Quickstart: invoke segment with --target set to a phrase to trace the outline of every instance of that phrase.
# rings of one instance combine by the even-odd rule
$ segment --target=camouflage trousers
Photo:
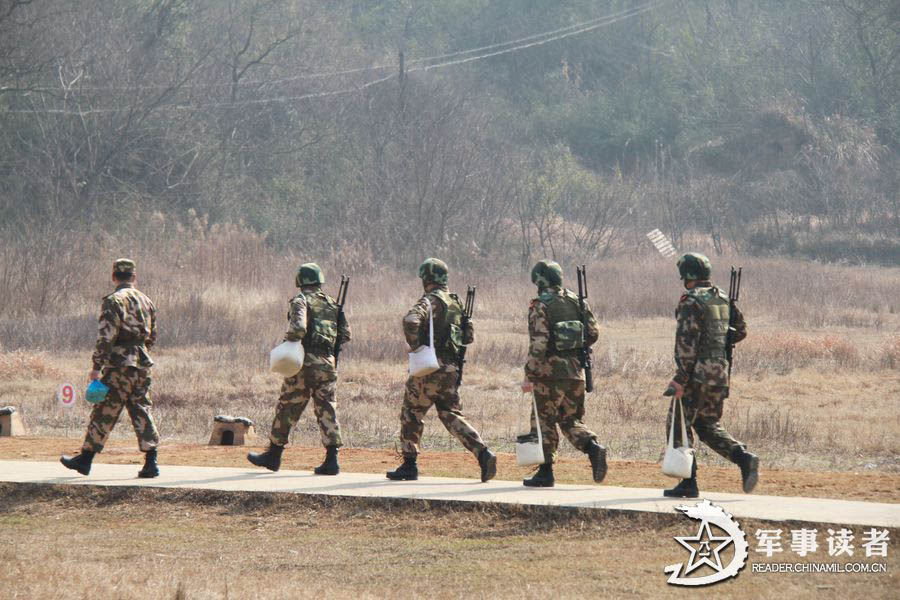
[[[587,429],[582,421],[584,414],[585,382],[581,380],[567,380],[545,379],[543,380],[534,380],[534,393],[541,425],[545,460],[550,463],[554,462],[559,442],[558,427],[573,446],[583,452],[590,442],[596,440],[596,434]],[[531,428],[536,436],[536,429],[532,413]]]
[[[151,379],[149,370],[132,367],[105,369],[102,382],[110,388],[108,394],[103,402],[94,406],[91,413],[90,420],[82,449],[97,453],[101,452],[124,407],[129,415],[138,440],[140,450],[144,452],[157,447],[159,443],[159,435],[149,410],[152,405],[150,394]]]
[[[403,456],[416,456],[419,452],[419,444],[424,428],[424,418],[431,406],[435,406],[440,420],[448,431],[461,442],[464,447],[477,456],[486,447],[479,434],[466,420],[462,414],[460,402],[456,384],[458,379],[458,368],[454,365],[444,365],[437,371],[423,377],[408,377],[400,417],[401,423],[400,440]]]
[[[305,367],[297,375],[284,379],[270,434],[270,442],[282,446],[288,443],[290,434],[312,397],[314,410],[320,431],[320,438],[323,446],[342,446],[342,438],[336,411],[335,391],[337,374],[332,371]]]
[[[719,424],[723,411],[726,388],[721,386],[710,386],[692,381],[685,386],[682,402],[684,407],[685,422],[689,447],[694,445],[694,430],[704,443],[724,458],[731,460],[731,453],[736,448],[746,448],[744,444],[736,440]],[[678,423],[675,423],[675,447],[684,446]],[[666,432],[667,440],[669,434],[674,410],[670,407],[667,418]]]

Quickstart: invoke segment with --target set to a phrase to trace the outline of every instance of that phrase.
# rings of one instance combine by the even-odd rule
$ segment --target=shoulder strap
[[[538,441],[539,446],[543,447],[543,440],[542,433],[540,425],[540,417],[537,409],[536,400],[534,393],[531,394],[532,400],[532,406],[529,411],[529,417],[533,410],[533,412],[535,419]],[[523,392],[524,397],[528,392]]]
[[[676,417],[675,410],[677,401],[678,412],[678,416],[680,424],[682,447],[687,443],[688,438],[685,424],[683,404],[680,398],[677,399],[673,397],[671,404],[672,418],[669,435],[668,445],[670,448],[674,448],[675,421]]]
[[[429,346],[434,349],[434,335],[433,316],[433,312],[432,307],[430,299],[427,304],[429,323]]]
[[[427,293],[426,292],[426,297],[434,298],[438,301],[442,303],[442,304],[446,309],[448,306],[448,300],[443,297],[442,290],[433,290]],[[447,295],[450,296],[450,294]]]

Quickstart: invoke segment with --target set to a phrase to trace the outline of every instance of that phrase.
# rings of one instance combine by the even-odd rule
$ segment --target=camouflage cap
[[[295,282],[297,287],[308,285],[315,285],[324,283],[324,276],[320,267],[315,263],[305,263],[300,266],[296,275]]]
[[[546,260],[541,260],[535,264],[531,272],[531,281],[540,289],[562,285],[562,279],[563,271],[560,265],[554,261]]]
[[[114,262],[113,267],[113,272],[117,273],[126,274],[134,274],[136,266],[133,260],[126,258],[119,258]]]
[[[428,258],[418,267],[418,275],[425,283],[435,283],[441,285],[448,285],[448,276],[449,270],[447,264],[439,259],[433,258]]]
[[[682,280],[708,280],[711,274],[711,264],[708,258],[704,254],[690,252],[681,256],[677,262],[677,266]]]

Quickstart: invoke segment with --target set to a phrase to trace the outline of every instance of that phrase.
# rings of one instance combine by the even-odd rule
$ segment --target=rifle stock
[[[729,291],[728,295],[729,299],[729,321],[728,330],[726,336],[726,357],[728,364],[728,379],[729,385],[726,389],[725,394],[726,399],[730,394],[730,386],[733,361],[733,355],[735,343],[734,338],[735,330],[734,326],[735,322],[735,305],[739,298],[740,287],[741,281],[742,267],[738,267],[737,271],[732,265],[731,269]]]
[[[588,329],[585,300],[588,296],[586,277],[586,268],[584,264],[579,267],[576,267],[578,284],[578,296],[584,336]],[[591,348],[585,343],[580,352],[580,362],[585,374],[585,388],[586,392],[593,392],[593,386]]]

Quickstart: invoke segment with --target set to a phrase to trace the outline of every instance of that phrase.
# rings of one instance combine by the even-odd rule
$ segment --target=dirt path
[[[900,474],[891,473],[813,472],[778,470],[763,470],[756,492],[760,494],[865,500],[893,503],[900,503]],[[181,444],[164,444],[160,450],[160,464],[256,468],[248,464],[244,456],[254,447],[228,447]],[[72,453],[78,451],[79,441],[73,438],[22,438],[0,438],[0,459],[15,460],[55,460],[62,453]],[[670,487],[674,480],[662,475],[656,463],[641,461],[611,461],[606,484],[635,487]],[[420,471],[428,476],[476,478],[478,474],[476,460],[465,452],[426,452],[420,456]],[[394,468],[400,460],[392,450],[342,449],[340,458],[342,469],[349,472],[378,473]],[[740,493],[740,477],[737,468],[700,466],[699,481],[703,490]],[[320,448],[304,448],[292,446],[285,451],[282,464],[285,469],[310,470],[321,462],[324,451]],[[117,441],[112,443],[96,458],[98,462],[140,465],[142,457],[133,443]],[[591,483],[587,461],[562,457],[555,470],[559,483]],[[528,475],[531,470],[515,466],[514,455],[500,454],[498,466],[498,479],[517,480]]]

